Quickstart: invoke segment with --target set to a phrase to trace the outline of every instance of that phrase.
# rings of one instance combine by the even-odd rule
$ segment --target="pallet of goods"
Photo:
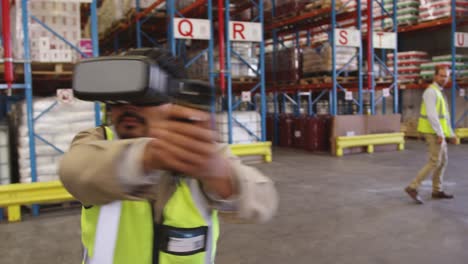
[[[398,63],[398,78],[401,83],[415,82],[419,80],[421,71],[421,65],[425,63],[429,62],[429,57],[426,52],[418,51],[409,51],[407,52],[401,52],[397,53]],[[393,71],[393,60],[394,56],[392,52],[391,54],[387,54],[387,64],[390,71]]]
[[[422,70],[421,73],[421,78],[430,80],[433,79],[435,66],[438,65],[445,65],[451,68],[452,66],[452,55],[442,55],[440,56],[435,56],[432,58],[432,62],[425,63],[421,65]],[[468,55],[457,54],[455,57],[456,63],[456,72],[457,78],[463,79],[464,78],[468,78]]]
[[[28,1],[30,15],[31,14],[63,37],[75,46],[86,45],[81,43],[80,12],[80,3],[76,1],[58,1],[45,0],[41,1]],[[73,62],[78,59],[78,55],[64,42],[47,30],[36,21],[31,19],[29,30],[31,54],[31,58],[33,62]],[[13,54],[14,58],[20,60],[24,58],[23,42],[24,38],[22,23],[22,14],[21,1],[17,0],[11,9],[11,21],[13,40]]]
[[[303,63],[302,70],[304,77],[308,77],[313,76],[317,74],[326,73],[331,74],[329,73],[333,70],[332,65],[332,48],[328,42],[319,48],[303,48],[302,59]],[[346,72],[352,72],[357,71],[358,67],[357,59],[355,58],[353,59],[357,52],[357,48],[349,47],[336,47],[336,63],[337,69],[341,69],[346,66],[344,70]]]
[[[105,36],[107,32],[120,23],[120,21],[129,19],[135,14],[136,4],[136,0],[105,0],[102,4],[98,11],[98,21],[99,19],[98,28],[99,36],[101,37]],[[140,0],[140,7],[142,10],[148,7],[155,2],[152,0]],[[85,35],[89,35],[90,25],[89,19],[86,27],[86,31]],[[180,6],[186,3],[188,1],[175,1]]]
[[[261,137],[261,117],[259,113],[255,111],[234,111],[232,114],[233,121],[232,122],[232,143],[237,144],[249,143],[258,142]],[[216,121],[218,132],[220,136],[219,141],[223,143],[229,143],[228,117],[227,113],[221,113],[216,115]],[[247,128],[248,130],[244,129]]]
[[[42,182],[49,181],[58,180],[57,167],[62,155],[61,151],[67,151],[74,136],[81,131],[95,127],[94,107],[94,103],[81,101],[75,99],[68,102],[59,102],[56,97],[46,97],[44,98],[35,98],[33,102],[34,115],[37,119],[34,127],[36,136],[35,139],[36,157],[37,173],[37,180]],[[16,118],[18,126],[17,131],[19,173],[20,177],[20,182],[31,182],[30,146],[29,142],[26,109],[26,104],[23,102],[13,106],[13,112]],[[46,113],[40,116],[45,111]]]
[[[10,176],[11,170],[10,148],[9,141],[9,129],[7,125],[5,124],[0,123],[0,185],[3,185],[11,183],[11,174]]]
[[[399,26],[406,26],[413,25],[418,23],[418,19],[419,9],[420,2],[415,0],[406,0],[402,1],[397,1],[397,22]],[[387,11],[391,14],[393,13],[393,1],[386,0],[384,6]],[[391,18],[384,18],[384,28],[390,28],[393,26],[393,22]],[[384,13],[380,15],[386,15]]]
[[[444,18],[451,17],[451,0],[421,0],[419,10],[419,21],[424,22]],[[468,0],[456,0],[456,15],[460,17],[464,17],[464,16],[468,15]]]

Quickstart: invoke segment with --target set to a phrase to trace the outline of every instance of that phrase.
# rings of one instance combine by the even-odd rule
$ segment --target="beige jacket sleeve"
[[[232,222],[265,222],[271,219],[277,211],[279,199],[276,189],[272,180],[264,175],[258,169],[244,165],[238,157],[232,155],[228,145],[222,145],[222,152],[229,157],[233,171],[234,183],[238,190],[238,194],[226,200],[217,200],[208,195],[214,205],[219,211],[221,216],[225,220]]]
[[[136,162],[140,162],[144,146],[150,139],[145,138],[109,141],[105,140],[103,128],[95,128],[79,133],[74,139],[69,151],[65,154],[59,167],[59,176],[65,187],[72,195],[86,205],[104,204],[117,200],[134,200],[139,199],[156,200],[158,188],[158,181],[150,181],[136,192],[129,191],[131,186],[142,182],[143,174],[137,170],[133,175],[127,175],[123,180],[116,168],[122,168],[123,158],[131,156]],[[226,200],[213,199],[212,195],[207,195],[213,206],[220,211],[223,218],[252,222],[263,222],[271,219],[278,207],[278,198],[274,184],[271,180],[256,169],[242,164],[240,159],[230,153],[228,145],[220,145],[220,154],[228,156],[233,172],[233,183],[237,186],[238,193],[232,197]],[[141,153],[128,154],[139,149]]]
[[[149,139],[143,138],[125,140],[107,141],[104,137],[104,132],[102,128],[95,128],[86,131],[80,132],[74,139],[68,152],[64,154],[63,158],[59,166],[59,175],[62,182],[65,187],[73,196],[86,205],[96,205],[105,204],[117,200],[124,200],[149,199],[153,198],[150,186],[145,190],[140,191],[139,195],[131,194],[118,177],[118,173],[117,169],[123,154],[130,146],[143,145],[147,143]]]

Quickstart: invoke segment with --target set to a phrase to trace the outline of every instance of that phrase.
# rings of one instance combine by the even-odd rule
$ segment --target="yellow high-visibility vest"
[[[149,201],[115,201],[109,204],[82,208],[81,224],[82,232],[82,242],[85,250],[82,264],[170,264],[176,263],[181,264],[212,264],[214,260],[217,242],[219,235],[219,224],[217,211],[209,208],[197,181],[191,178],[181,179],[174,192],[164,207],[162,217],[162,224],[155,224],[152,205]],[[113,140],[113,134],[111,129],[104,127],[106,134],[107,140]],[[156,240],[159,246],[153,246]]]
[[[440,89],[433,84],[432,84],[426,89],[432,89],[436,92],[437,96],[436,108],[441,126],[445,137],[452,137],[451,132],[449,120],[449,114],[448,110],[446,106],[447,105],[444,97]],[[424,100],[421,105],[420,115],[418,125],[418,132],[432,134],[436,134],[435,130],[434,130],[429,121],[427,115],[426,105]]]

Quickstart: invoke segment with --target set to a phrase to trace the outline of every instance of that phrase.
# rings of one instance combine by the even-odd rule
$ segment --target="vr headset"
[[[216,95],[215,88],[210,85],[206,82],[190,80],[177,79],[173,78],[153,60],[145,56],[109,56],[83,60],[75,65],[73,77],[73,88],[75,96],[81,100],[90,101],[98,101],[109,104],[131,104],[143,106],[151,106],[172,103],[186,106],[202,110],[209,111]]]

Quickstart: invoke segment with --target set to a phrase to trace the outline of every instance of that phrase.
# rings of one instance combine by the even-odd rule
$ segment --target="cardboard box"
[[[334,116],[332,124],[332,130],[330,138],[331,142],[332,155],[336,155],[336,137],[343,136],[354,136],[371,134],[392,133],[400,132],[401,126],[401,114],[389,114],[387,115],[350,115]],[[374,152],[392,151],[397,150],[397,146],[395,143],[390,145],[378,145],[374,146]],[[354,148],[348,148],[343,150],[344,154],[350,154],[366,152],[366,147],[356,147]]]
[[[367,116],[366,133],[367,134],[393,133],[400,132],[401,130],[401,114],[388,114],[386,115],[379,115]],[[374,146],[374,151],[377,152],[395,151],[398,150],[398,146],[395,144],[391,144],[389,145],[378,145]]]
[[[332,155],[336,155],[336,138],[340,136],[351,136],[364,135],[366,132],[366,116],[360,115],[344,115],[340,116],[334,116],[332,123],[332,130],[330,138],[331,142],[331,147]],[[361,147],[354,148],[350,148],[344,149],[344,154],[361,153],[365,151],[365,148]]]

